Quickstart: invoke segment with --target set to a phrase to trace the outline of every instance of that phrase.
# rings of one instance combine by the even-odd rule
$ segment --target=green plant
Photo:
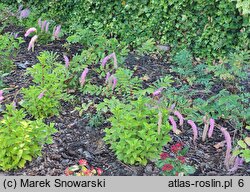
[[[179,143],[175,143],[177,144],[171,146],[171,155],[165,152],[161,153],[160,155],[160,159],[156,162],[157,166],[161,169],[161,174],[166,176],[185,175],[193,174],[195,172],[195,168],[186,164],[186,160],[185,156],[188,150],[188,148],[187,147],[183,148],[183,144]]]
[[[234,149],[233,154],[235,156],[239,155],[241,157],[245,160],[246,163],[249,163],[250,161],[250,137],[246,137],[243,139],[238,141],[237,143],[237,147]],[[250,128],[249,126],[248,126],[246,128],[249,132]]]
[[[51,143],[52,139],[51,135],[57,131],[54,128],[52,122],[49,126],[45,124],[40,119],[35,121],[25,120],[25,114],[23,109],[19,110],[15,109],[12,105],[7,105],[4,113],[3,118],[0,122],[0,138],[1,142],[0,151],[0,169],[5,170],[20,168],[24,167],[26,162],[32,160],[32,157],[36,157],[42,154],[41,153],[42,145],[46,143]]]
[[[5,35],[0,35],[0,58],[1,62],[0,69],[0,75],[4,75],[2,74],[7,73],[14,67],[13,64],[13,57],[14,59],[19,49],[20,44],[23,42],[24,42],[22,38],[19,38],[15,39],[14,36],[13,36],[9,34],[3,34]]]
[[[64,172],[66,176],[96,176],[96,175],[100,176],[103,172],[103,170],[99,168],[95,168],[92,166],[90,167],[87,161],[83,159],[82,159],[77,163],[80,165],[74,165],[67,168],[66,168]]]
[[[101,126],[105,121],[105,119],[102,113],[100,112],[95,113],[97,114],[91,115],[91,116],[89,120],[88,124],[90,127],[97,128]]]
[[[132,164],[140,164],[145,165],[149,159],[155,159],[158,155],[165,144],[171,140],[170,136],[168,134],[170,127],[167,118],[168,114],[166,108],[155,108],[147,107],[151,100],[151,98],[141,97],[134,101],[130,101],[128,104],[124,104],[117,100],[113,99],[104,101],[112,114],[112,116],[108,119],[111,123],[111,127],[104,130],[106,134],[104,138],[107,144],[110,144],[110,148],[114,151],[118,159],[125,163]]]
[[[38,57],[39,63],[35,65],[31,68],[27,69],[27,73],[33,77],[33,82],[37,85],[26,88],[22,88],[22,91],[24,100],[22,106],[26,109],[28,113],[36,118],[44,118],[49,116],[58,114],[60,106],[60,100],[67,100],[68,96],[64,92],[65,85],[64,82],[66,80],[67,74],[65,67],[60,63],[56,62],[57,55],[53,53],[47,52],[42,52]]]

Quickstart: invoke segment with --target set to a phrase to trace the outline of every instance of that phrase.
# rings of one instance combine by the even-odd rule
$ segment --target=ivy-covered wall
[[[88,28],[98,32],[102,32],[109,36],[113,36],[132,45],[139,44],[147,39],[152,38],[161,43],[165,43],[169,44],[173,47],[178,48],[188,47],[193,51],[195,55],[199,57],[216,58],[227,54],[237,48],[242,49],[249,49],[249,40],[250,36],[249,21],[249,14],[242,15],[236,4],[240,0],[165,0],[85,0],[42,0],[38,1],[30,1],[30,6],[35,4],[45,15],[43,17],[49,17],[57,22],[70,29],[69,31],[74,31],[78,28]]]

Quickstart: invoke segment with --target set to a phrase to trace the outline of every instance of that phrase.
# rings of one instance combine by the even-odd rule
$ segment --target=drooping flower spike
[[[238,170],[239,166],[242,166],[244,161],[244,159],[237,156],[235,159],[234,166],[228,171],[233,172],[234,172]]]
[[[215,123],[214,119],[210,118],[210,122],[209,120],[210,125],[208,133],[208,137],[211,138],[213,133]]]
[[[32,37],[29,43],[28,48],[28,52],[31,48],[34,53],[34,50],[35,43],[37,40],[38,36],[36,35]]]
[[[49,29],[49,24],[51,23],[47,22],[45,28],[45,32],[47,33]]]
[[[81,87],[84,85],[87,74],[89,70],[88,68],[85,68],[83,72],[82,73],[81,77],[80,78],[80,83]]]
[[[113,58],[114,62],[114,67],[115,69],[118,68],[116,54],[114,53],[111,54],[105,57],[102,61],[101,67],[102,66],[104,68],[107,62],[112,58]]]
[[[174,115],[176,115],[178,117],[179,121],[179,125],[182,126],[184,122],[184,119],[182,115],[179,111],[174,111]]]
[[[27,18],[29,15],[30,14],[30,10],[27,8],[21,11],[20,12],[20,16],[19,17],[20,19]]]
[[[112,90],[114,90],[117,84],[117,79],[114,75],[112,79],[113,85],[112,86]]]
[[[0,101],[2,101],[4,99],[3,94],[3,90],[0,90]]]
[[[68,68],[70,63],[69,60],[69,58],[65,55],[63,55],[64,60],[65,64],[65,67]]]
[[[53,37],[56,39],[59,39],[59,34],[61,30],[61,25],[57,25],[59,26],[54,27],[53,33]]]
[[[105,82],[106,83],[108,83],[108,81],[111,75],[109,71],[106,75]]]
[[[231,137],[228,131],[224,128],[220,128],[220,129],[223,134],[227,145],[226,154],[225,160],[225,164],[227,168],[228,170],[229,168],[229,162],[231,155],[230,153],[232,148],[231,139]]]
[[[45,29],[45,25],[46,27],[47,21],[45,20],[43,21],[42,22],[41,27],[41,31],[44,31]]]
[[[162,87],[153,92],[153,94],[152,94],[154,97],[160,95],[162,91],[164,88]]]
[[[26,37],[30,35],[32,33],[37,31],[36,28],[32,27],[33,28],[29,28],[26,32],[24,36]]]
[[[195,143],[196,140],[198,136],[198,129],[196,125],[192,120],[188,120],[187,122],[190,126],[191,124],[191,127],[193,131],[193,142]]]
[[[41,29],[42,26],[42,21],[40,17],[38,20],[38,24]]]
[[[173,117],[171,116],[169,116],[169,120],[172,126],[172,129],[175,134],[177,131],[177,125]]]
[[[44,95],[45,91],[43,91],[38,95],[38,99],[42,99]]]

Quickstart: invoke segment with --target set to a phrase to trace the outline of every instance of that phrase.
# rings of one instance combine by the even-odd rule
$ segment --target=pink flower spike
[[[65,55],[63,55],[63,56],[65,63],[65,67],[68,68],[70,63],[69,62],[69,58]]]
[[[160,93],[161,95],[161,93],[163,89],[162,87],[153,92],[153,96],[158,96]]]
[[[39,99],[43,98],[45,91],[44,91],[40,93],[38,97],[38,99]]]
[[[239,166],[242,166],[244,161],[244,159],[237,156],[235,160],[234,166],[228,171],[233,172],[234,172],[238,170]]]
[[[177,131],[177,125],[173,117],[171,116],[169,116],[169,120],[172,126],[172,129],[175,134]]]
[[[38,24],[41,29],[42,26],[42,21],[40,17],[38,20]]]
[[[81,88],[83,86],[85,82],[86,76],[89,70],[88,68],[85,68],[80,78],[80,82]]]
[[[51,23],[47,22],[45,28],[45,32],[47,33],[49,29],[49,24]]]
[[[215,123],[214,119],[210,118],[210,122],[209,120],[210,125],[208,133],[208,137],[211,138],[213,133]]]
[[[113,81],[112,90],[114,90],[117,84],[117,79],[114,75],[112,79]]]
[[[4,100],[3,94],[3,90],[0,90],[0,101]]]
[[[59,25],[55,27],[53,31],[53,35],[55,39],[58,39],[59,38],[59,34],[61,30],[61,25]]]
[[[20,12],[20,16],[19,17],[20,19],[27,18],[29,16],[30,12],[30,10],[26,8],[27,9],[25,9]]]
[[[35,43],[38,37],[37,35],[36,35],[32,37],[29,43],[28,47],[28,51],[32,48],[33,53],[34,51],[34,49]]]
[[[37,31],[36,28],[32,27],[33,28],[29,28],[26,32],[24,36],[26,37],[30,35],[32,32],[36,32]]]
[[[195,143],[196,140],[198,136],[198,129],[196,125],[192,120],[188,120],[187,122],[190,126],[191,125],[193,132],[193,142]]]
[[[44,31],[45,29],[45,25],[46,27],[47,22],[48,21],[44,20],[41,25],[41,31]]]
[[[111,75],[109,71],[106,75],[105,82],[106,83],[108,83],[108,81]]]
[[[179,125],[182,126],[184,122],[184,119],[182,115],[179,111],[174,111],[174,115],[176,115],[178,117],[179,121]]]
[[[117,54],[113,53],[114,64],[114,68],[117,69],[118,67],[116,55]]]
[[[101,66],[104,67],[105,67],[106,63],[113,57],[113,53],[105,57],[102,61],[102,62]]]
[[[232,148],[231,139],[231,137],[227,130],[224,128],[222,128],[220,129],[224,136],[227,144],[227,147],[225,160],[225,164],[227,168],[228,169],[229,169],[229,165],[230,155],[231,157],[230,153]]]

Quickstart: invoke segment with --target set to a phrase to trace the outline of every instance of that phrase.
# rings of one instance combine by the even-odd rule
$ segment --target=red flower
[[[177,156],[177,158],[180,162],[181,160],[181,163],[185,163],[185,157],[183,156]]]
[[[162,167],[162,171],[171,171],[174,167],[170,164],[166,164]]]
[[[79,162],[79,165],[85,166],[88,165],[87,161],[83,159],[79,160],[78,164]]]
[[[182,149],[183,144],[181,143],[176,143],[176,144],[171,146],[171,152],[176,153]]]
[[[160,158],[163,160],[164,160],[169,157],[171,156],[167,153],[164,152],[160,154]]]
[[[99,177],[103,172],[104,171],[100,168],[96,168],[98,175]]]

